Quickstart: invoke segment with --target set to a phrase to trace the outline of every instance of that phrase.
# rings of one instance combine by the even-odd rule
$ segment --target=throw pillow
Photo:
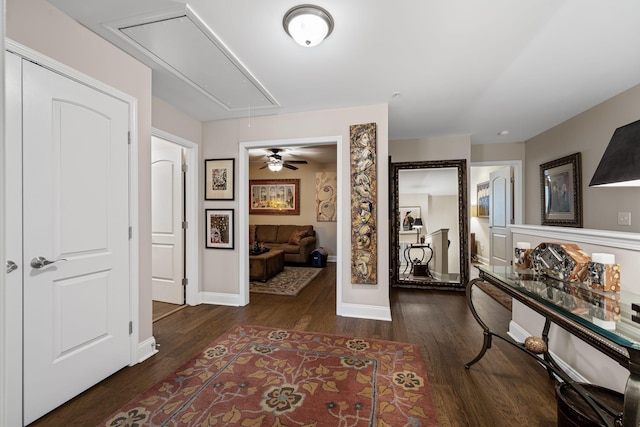
[[[299,231],[294,231],[289,239],[288,244],[293,245],[299,245],[302,239],[303,238],[307,236],[307,232],[306,230],[303,230]]]

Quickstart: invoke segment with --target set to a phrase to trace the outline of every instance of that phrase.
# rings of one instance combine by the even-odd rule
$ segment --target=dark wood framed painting
[[[581,153],[576,153],[540,165],[541,207],[541,225],[576,227],[582,227],[583,222],[582,213],[581,172]]]
[[[249,214],[288,215],[300,215],[300,179],[277,179],[275,180],[249,180]]]
[[[490,185],[489,181],[485,181],[487,182],[477,183],[477,216],[487,218],[490,216]]]
[[[205,160],[205,200],[234,200],[234,165],[235,159],[231,158],[229,159],[209,159]]]

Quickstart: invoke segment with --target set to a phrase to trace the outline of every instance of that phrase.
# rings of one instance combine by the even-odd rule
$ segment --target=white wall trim
[[[220,293],[214,292],[199,292],[199,299],[200,303],[207,304],[229,306],[235,306],[237,307],[247,305],[239,294]]]
[[[189,225],[185,233],[186,240],[185,249],[186,260],[185,267],[185,275],[188,279],[188,283],[186,287],[186,303],[193,306],[199,304],[200,263],[199,260],[200,254],[198,249],[200,244],[199,221],[199,188],[198,184],[199,170],[199,148],[197,144],[154,127],[151,135],[179,145],[185,149],[185,160],[188,170],[185,176],[185,194],[187,202],[185,206],[185,219]]]
[[[249,196],[248,192],[249,174],[249,150],[255,148],[306,146],[319,145],[336,145],[337,154],[337,200],[342,200],[342,193],[344,188],[350,188],[343,182],[342,165],[343,140],[341,136],[328,136],[324,137],[298,138],[279,140],[247,141],[239,143],[239,160],[238,164],[239,176],[238,236],[239,240],[238,251],[239,279],[239,299],[242,305],[249,304],[249,267],[248,258],[245,254],[249,252],[248,244],[249,208]],[[342,315],[342,268],[343,263],[342,248],[343,208],[342,203],[338,203],[337,217],[336,256],[336,314]]]
[[[567,240],[577,243],[584,243],[598,245],[607,247],[627,249],[636,251],[640,251],[640,233],[634,233],[589,229],[528,225],[512,225],[511,228],[512,233],[533,236],[537,238],[543,238]]]
[[[9,389],[6,378],[6,374],[10,367],[6,366],[8,357],[6,356],[7,346],[7,320],[4,314],[6,305],[6,290],[5,273],[0,274],[0,308],[2,308],[3,314],[0,318],[0,378],[3,378],[0,382],[0,426],[4,426],[9,425],[8,403]],[[0,114],[0,159],[4,159],[0,163],[0,228],[4,237],[6,228],[5,219],[5,168],[4,164],[5,154],[5,114]],[[5,92],[4,88],[5,76],[5,8],[5,0],[0,0],[0,79],[3,83],[0,87],[0,111],[6,112]],[[6,262],[5,239],[0,239],[0,260],[4,261],[1,266]]]
[[[550,351],[550,354],[554,360],[565,373],[574,380],[578,382],[591,383],[588,380],[575,370],[570,365],[560,358],[557,355]],[[508,335],[516,341],[522,344],[526,338],[532,335],[523,328],[518,324],[512,320],[509,324],[509,328]],[[541,369],[544,369],[543,365]]]
[[[144,341],[139,343],[137,347],[137,356],[138,364],[158,353],[155,339],[152,335],[152,337]]]
[[[341,306],[341,311],[340,315],[346,317],[360,318],[367,319],[387,321],[392,321],[391,312],[390,307],[344,303]]]

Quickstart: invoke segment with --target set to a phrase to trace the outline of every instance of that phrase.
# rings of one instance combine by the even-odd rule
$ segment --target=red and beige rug
[[[271,427],[292,426],[320,427],[329,426],[438,426],[426,374],[416,345],[403,343],[251,326],[236,326],[173,374],[154,386],[111,416],[101,426],[120,427],[131,426],[267,426]]]
[[[315,278],[322,270],[321,268],[285,266],[283,271],[277,274],[265,282],[255,281],[250,281],[250,292],[259,293],[281,295],[295,296]]]

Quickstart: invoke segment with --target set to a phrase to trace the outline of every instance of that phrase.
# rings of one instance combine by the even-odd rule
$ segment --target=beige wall
[[[68,17],[44,0],[7,0],[6,7],[7,37],[83,73],[88,75],[136,98],[138,102],[138,120],[139,220],[138,229],[140,246],[139,255],[139,338],[141,342],[152,336],[151,310],[151,270],[150,175],[151,99],[151,70],[147,67]]]
[[[300,179],[300,215],[250,215],[249,220],[251,224],[280,224],[313,225],[316,232],[317,247],[324,247],[329,252],[329,256],[335,257],[337,246],[337,222],[318,222],[316,215],[316,195],[315,180],[317,172],[336,172],[336,164],[327,164],[311,163],[306,165],[298,165],[299,169],[295,171],[285,168],[277,173],[271,172],[268,168],[260,169],[261,165],[251,165],[249,172],[250,179]]]
[[[471,162],[476,163],[502,161],[525,160],[525,142],[516,142],[514,143],[484,144],[475,144],[471,145]]]
[[[202,138],[202,122],[189,116],[161,99],[153,97],[152,100],[152,124],[154,128],[159,129],[186,140],[200,145]]]
[[[531,139],[526,142],[525,193],[525,224],[541,225],[541,206],[539,176],[539,165],[546,162],[577,152],[582,152],[582,183],[584,228],[621,231],[626,232],[640,232],[640,188],[589,188],[588,185],[615,129],[639,119],[640,115],[640,85],[639,85]],[[617,226],[617,212],[631,212],[632,226]]]
[[[338,203],[343,205],[342,231],[344,241],[336,243],[340,246],[343,256],[343,270],[337,272],[337,280],[342,282],[342,303],[389,308],[388,281],[389,256],[387,243],[389,239],[387,222],[388,210],[386,199],[388,192],[388,167],[387,163],[388,151],[388,108],[386,104],[370,106],[279,115],[243,119],[212,121],[203,124],[203,139],[201,155],[203,159],[231,157],[238,158],[239,142],[282,140],[297,138],[316,138],[330,136],[342,136],[342,151],[337,153],[342,162],[342,175],[346,181],[342,183],[342,195]],[[377,122],[378,196],[377,214],[378,222],[378,285],[351,284],[350,263],[350,231],[349,136],[349,125]],[[237,294],[239,290],[238,269],[239,255],[236,251],[205,251],[203,258],[202,290],[212,292]],[[225,207],[239,209],[238,200],[226,203],[218,202],[205,202],[205,207]]]
[[[401,162],[438,160],[447,160],[466,159],[468,166],[471,157],[470,146],[470,135],[460,135],[462,136],[439,137],[403,140],[398,140],[392,141],[389,145],[389,153],[394,163]]]

